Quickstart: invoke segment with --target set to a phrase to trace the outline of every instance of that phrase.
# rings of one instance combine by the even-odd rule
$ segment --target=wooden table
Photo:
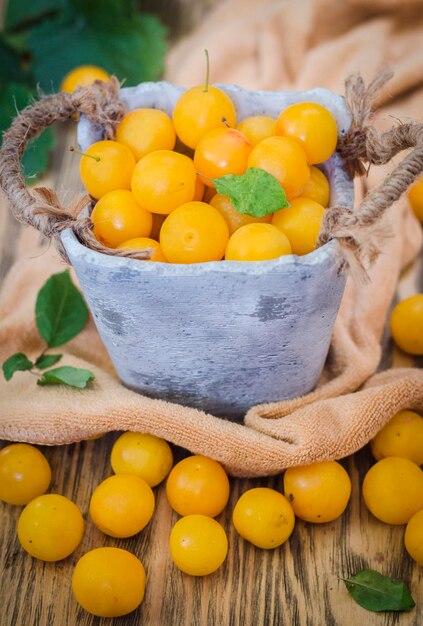
[[[352,479],[352,497],[345,514],[334,522],[317,526],[298,520],[293,534],[286,544],[273,551],[258,550],[238,537],[231,523],[231,513],[239,495],[253,486],[267,486],[281,489],[282,478],[243,480],[231,479],[231,497],[226,511],[218,518],[228,533],[229,551],[226,563],[214,574],[204,578],[187,577],[173,566],[168,549],[169,533],[177,518],[168,505],[163,486],[155,489],[157,506],[153,520],[141,534],[129,540],[113,540],[96,529],[88,518],[89,499],[94,487],[111,473],[110,452],[118,433],[111,433],[98,440],[42,449],[52,467],[53,481],[50,490],[67,496],[77,503],[87,521],[83,542],[72,556],[58,563],[44,563],[31,558],[20,547],[16,534],[16,526],[21,508],[0,503],[0,626],[81,626],[114,624],[118,626],[276,626],[383,626],[394,625],[421,626],[423,622],[423,568],[418,568],[407,554],[403,546],[404,527],[388,526],[371,517],[359,493],[362,480],[372,461],[367,447],[343,462]],[[102,546],[116,546],[128,549],[140,558],[147,571],[146,597],[140,608],[128,616],[113,620],[95,618],[79,608],[72,595],[70,585],[73,568],[79,557],[88,550]],[[349,577],[367,566],[385,574],[402,579],[409,584],[417,605],[411,612],[377,614],[366,611],[354,603],[339,577]],[[72,143],[69,129],[64,132],[54,159],[54,166],[45,182],[59,190],[79,190],[77,162],[63,147]],[[19,227],[10,217],[3,203],[0,214],[0,281],[14,259]],[[417,266],[406,274],[401,284],[401,297],[416,290]],[[413,364],[407,356],[394,353],[394,360],[400,364]],[[176,450],[176,457],[180,458],[184,451]],[[392,360],[388,352],[384,362]],[[417,288],[423,292],[421,281]]]

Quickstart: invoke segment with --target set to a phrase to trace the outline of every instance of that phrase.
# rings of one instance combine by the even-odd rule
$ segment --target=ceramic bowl
[[[331,242],[305,256],[291,255],[264,262],[245,262],[223,261],[184,265],[146,262],[100,254],[81,245],[70,229],[62,233],[63,244],[74,268],[101,337],[123,384],[145,395],[199,408],[219,416],[238,420],[252,405],[296,397],[313,389],[323,369],[346,280],[345,266],[336,242]],[[233,98],[239,120],[254,114],[278,115],[281,110],[294,102],[311,101],[321,103],[331,111],[337,120],[339,135],[347,131],[350,119],[343,99],[322,88],[300,93],[249,92],[234,86],[220,86]],[[168,83],[145,83],[137,87],[120,90],[128,110],[141,107],[157,107],[170,114],[177,99],[183,90]],[[323,166],[331,186],[330,204],[354,205],[353,183],[343,169],[339,156],[335,155]],[[83,118],[79,122],[78,140],[82,150],[101,138],[103,131]]]

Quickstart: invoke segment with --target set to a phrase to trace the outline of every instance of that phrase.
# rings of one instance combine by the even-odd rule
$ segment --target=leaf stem
[[[199,172],[196,172],[196,175],[207,179],[211,181],[215,180],[214,179],[210,177]]]
[[[98,156],[89,154],[76,149],[72,146],[70,146],[69,149],[71,152],[94,159],[94,160],[98,162],[102,159]]]
[[[42,376],[43,375],[36,372],[32,369],[27,371],[29,372],[27,373],[29,373],[38,378],[41,378]]]
[[[347,583],[368,589],[374,592],[380,593],[384,595],[387,593],[385,591],[372,586],[369,584],[364,584],[350,579],[346,579],[341,577],[338,577],[338,579],[343,581],[343,582]]]
[[[36,360],[36,362],[43,357],[49,348],[49,347],[47,344],[46,346],[39,355]]]
[[[209,54],[207,49],[205,49],[204,52],[205,52],[206,60],[206,75],[204,87],[204,92],[208,92],[209,84]]]

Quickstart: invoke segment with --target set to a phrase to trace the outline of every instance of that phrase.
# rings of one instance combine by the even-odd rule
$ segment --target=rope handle
[[[55,122],[69,120],[77,114],[83,114],[94,123],[104,128],[104,139],[112,139],[116,128],[125,113],[124,105],[119,99],[120,82],[113,76],[109,82],[96,81],[91,85],[78,88],[71,94],[63,92],[41,98],[38,102],[30,105],[19,113],[3,136],[3,141],[0,153],[0,185],[8,200],[12,213],[19,222],[33,226],[49,239],[53,240],[60,255],[69,264],[69,260],[60,239],[60,233],[67,228],[72,228],[81,243],[94,250],[108,255],[133,257],[140,259],[150,259],[150,248],[144,251],[116,250],[106,247],[93,236],[91,218],[80,218],[81,211],[93,201],[87,193],[68,209],[64,208],[55,192],[47,187],[28,188],[23,178],[20,161],[29,141]]]
[[[369,125],[373,102],[383,86],[393,75],[385,71],[366,87],[360,74],[352,76],[346,80],[345,96],[352,120],[348,133],[339,140],[337,148],[352,175],[365,172],[363,162],[371,164],[384,164],[401,151],[413,148],[381,185],[370,191],[357,208],[334,206],[326,210],[318,240],[318,247],[333,239],[337,239],[344,257],[356,275],[366,276],[365,266],[373,264],[379,253],[378,242],[384,231],[381,218],[387,208],[395,202],[423,170],[423,123],[401,124],[381,134]],[[110,82],[95,81],[92,85],[81,87],[71,94],[63,92],[43,98],[20,112],[4,135],[0,156],[0,185],[8,199],[12,212],[18,221],[33,226],[48,238],[53,239],[61,256],[69,263],[60,239],[60,233],[67,228],[72,228],[81,243],[92,249],[105,254],[143,259],[150,258],[150,250],[136,251],[109,249],[95,239],[90,218],[80,218],[80,211],[92,201],[86,194],[71,209],[64,209],[55,191],[42,187],[27,189],[22,175],[20,161],[28,142],[56,121],[65,121],[77,114],[83,114],[103,128],[105,139],[113,139],[116,127],[125,113],[123,104],[119,99],[120,82],[113,76]]]
[[[355,209],[338,206],[328,208],[325,212],[317,244],[319,246],[323,245],[331,239],[336,239],[340,245],[342,253],[356,277],[360,279],[367,278],[366,266],[371,266],[380,254],[379,243],[389,232],[381,219],[385,211],[401,196],[423,171],[423,124],[418,122],[402,123],[381,134],[369,124],[372,116],[372,105],[384,85],[389,81],[394,73],[386,71],[377,77],[366,87],[362,77],[358,75],[352,75],[345,82],[345,99],[351,114],[352,122],[347,134],[339,140],[337,150],[344,159],[351,175],[363,175],[366,171],[363,162],[376,165],[386,164],[396,155],[403,150],[412,149],[383,181],[380,185],[368,192],[359,206]]]

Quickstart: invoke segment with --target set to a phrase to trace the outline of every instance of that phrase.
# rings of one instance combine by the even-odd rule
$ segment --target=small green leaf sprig
[[[240,175],[234,175],[230,174],[212,180],[218,193],[228,196],[235,209],[240,213],[249,215],[255,217],[263,217],[289,206],[284,189],[273,175],[262,169],[258,168],[248,168],[244,174]]]
[[[94,379],[93,373],[85,369],[68,366],[62,366],[52,369],[47,369],[58,363],[62,358],[63,354],[46,354],[47,350],[63,345],[76,336],[85,326],[89,317],[88,309],[81,294],[72,281],[69,270],[52,275],[41,288],[37,296],[35,310],[36,323],[40,336],[46,342],[46,347],[33,362],[22,352],[15,353],[4,362],[2,367],[4,376],[7,381],[11,380],[14,374],[19,371],[28,371],[37,377],[37,385],[64,385],[81,389],[86,387],[88,383]]]
[[[348,579],[341,578],[345,584],[350,594],[357,603],[364,608],[373,612],[388,611],[408,611],[414,607],[415,603],[407,586],[401,581],[395,580],[372,569],[364,569]]]

